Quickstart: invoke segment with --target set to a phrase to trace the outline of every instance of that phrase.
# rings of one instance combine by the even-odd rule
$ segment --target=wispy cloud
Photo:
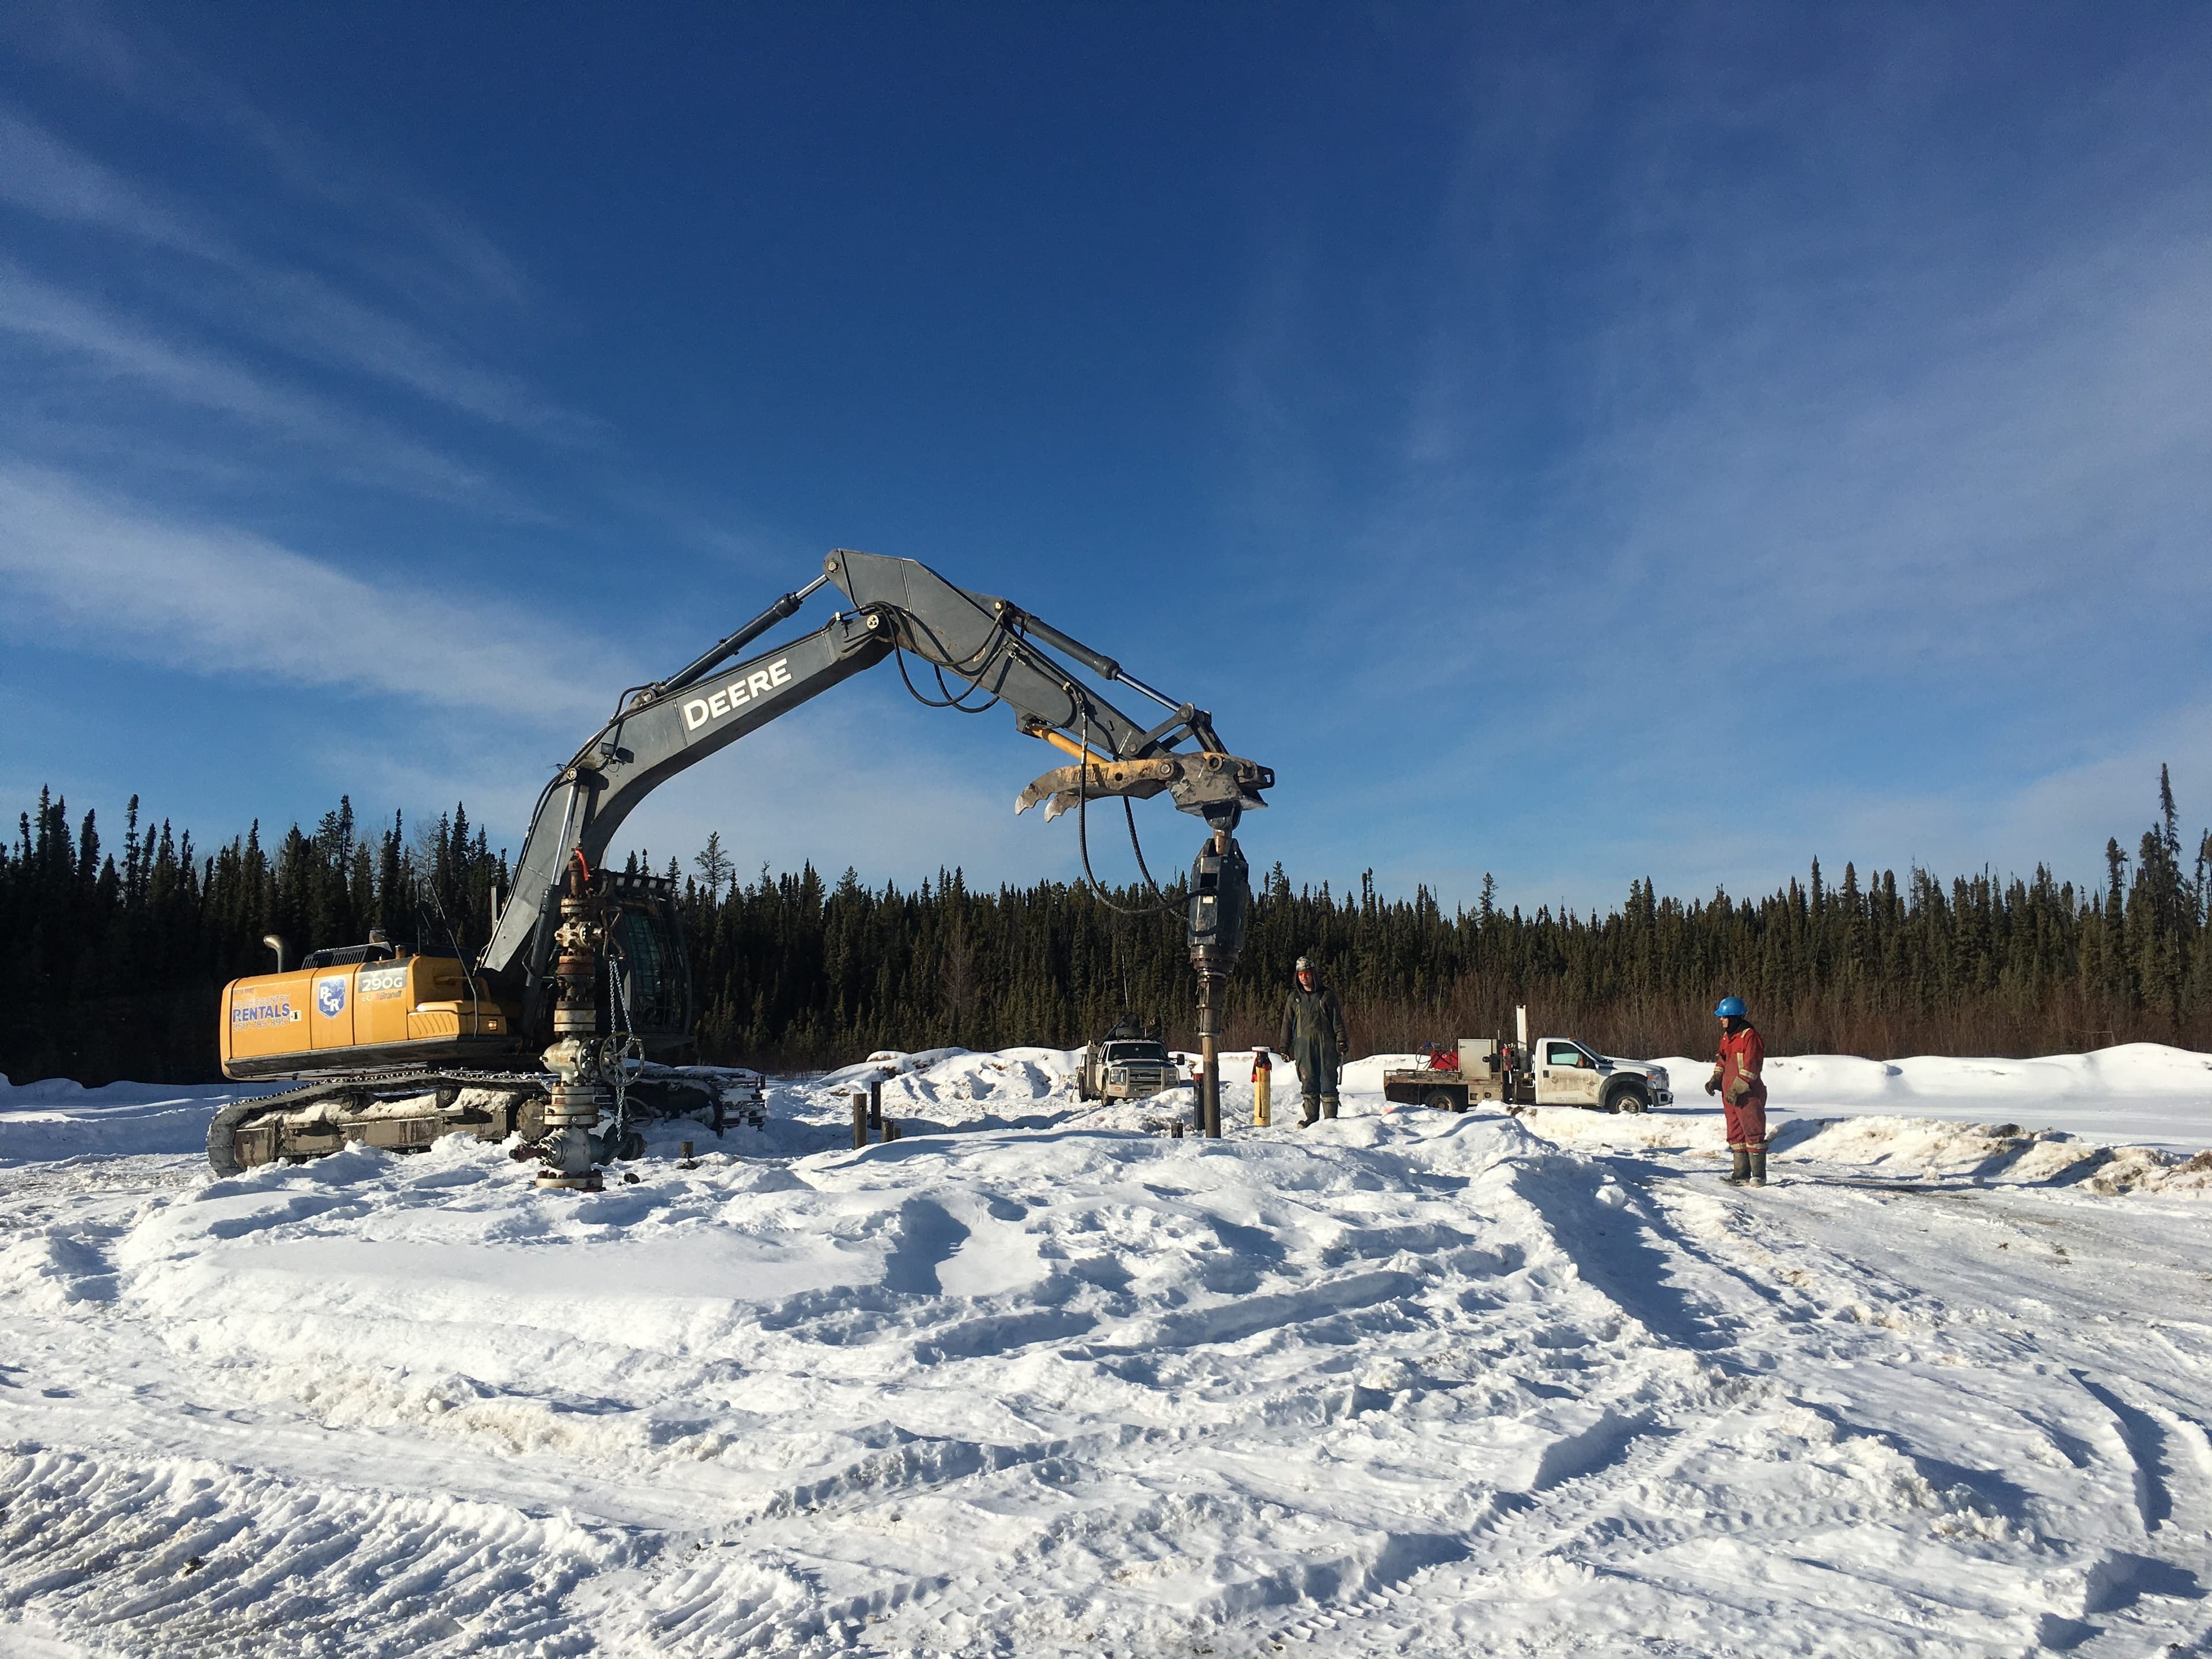
[[[599,422],[561,405],[518,377],[485,367],[425,331],[313,272],[256,255],[217,227],[211,216],[164,201],[65,143],[17,110],[0,103],[0,200],[50,220],[85,226],[187,257],[206,270],[140,274],[168,300],[302,360],[359,374],[487,422],[518,428],[562,444],[587,441],[602,431]],[[508,289],[487,240],[463,228],[449,212],[424,210],[407,216],[434,222],[445,240],[466,252],[469,264]]]
[[[1687,889],[1779,878],[1808,858],[2091,862],[2166,757],[2212,789],[2212,754],[2177,735],[2212,694],[2212,410],[2200,384],[2212,354],[2212,193],[2178,136],[2207,124],[2201,83],[2178,89],[2141,53],[2069,68],[2047,157],[2010,148],[2017,64],[1991,64],[1987,26],[1929,16],[1809,50],[1803,14],[1768,24],[1690,9],[1635,25],[1636,51],[1610,54],[1534,29],[1510,46],[1483,33],[1465,71],[1461,153],[1436,186],[1428,257],[1347,298],[1306,279],[1271,224],[1236,362],[1255,535],[1281,547],[1304,668],[1328,682],[1297,719],[1433,781],[1453,810],[1394,818],[1388,856],[1402,871],[1495,868],[1512,888],[1610,901],[1643,872]],[[1345,465],[1376,433],[1348,428],[1334,404],[1347,339],[1364,347],[1379,404],[1395,395],[1395,465]],[[1318,839],[1351,851],[1375,833],[1372,803],[1338,791],[1307,808]],[[2131,111],[2161,108],[2171,146],[2148,149]]]
[[[375,269],[397,289],[445,305],[516,304],[535,293],[526,276],[483,229],[450,204],[331,144],[313,131],[274,118],[236,82],[197,59],[162,28],[159,18],[140,10],[124,17],[101,0],[23,0],[0,15],[0,39],[7,39],[24,55],[66,70],[95,95],[146,109],[195,132],[234,141],[253,155],[270,177],[296,198],[320,202],[392,233],[387,246],[357,249],[363,267]]]
[[[438,343],[422,331],[309,273],[242,261],[233,264],[241,286],[217,296],[217,311],[235,326],[253,331],[297,356],[371,376],[488,422],[520,428],[540,437],[564,443],[586,442],[603,429],[599,422],[560,405],[518,376],[485,368]]]
[[[9,625],[21,636],[58,635],[103,654],[159,661],[194,671],[358,691],[580,732],[611,708],[611,690],[643,678],[615,647],[499,600],[453,590],[407,586],[384,570],[366,580],[258,536],[218,526],[193,527],[93,495],[64,477],[25,468],[0,466],[0,582],[12,592]],[[599,671],[583,684],[574,669],[586,662]]]
[[[0,104],[0,200],[50,219],[91,227],[211,260],[234,257],[218,234],[61,141],[4,104]]]
[[[103,306],[92,305],[0,259],[0,331],[54,355],[75,360],[96,380],[113,377],[189,406],[234,416],[285,444],[314,450],[333,474],[415,495],[474,507],[507,518],[532,518],[538,514],[488,476],[393,429],[383,422],[276,380],[204,345],[156,333]],[[13,364],[20,386],[29,380],[30,365],[20,353]],[[81,402],[94,386],[80,375],[71,387]]]
[[[1024,880],[1075,874],[1074,825],[1066,819],[1044,826],[1035,811],[1016,817],[1014,793],[1051,758],[1048,750],[996,724],[981,743],[908,702],[893,675],[890,684],[853,682],[759,732],[659,791],[623,826],[622,848],[644,847],[661,863],[673,852],[685,862],[715,830],[748,879],[762,864],[789,871],[810,862],[831,881],[849,864],[872,883],[891,878],[909,886],[956,866],[986,882],[1014,872]],[[1176,817],[1155,806],[1144,820],[1157,869],[1162,844],[1177,848],[1164,860],[1171,868],[1192,833],[1161,828],[1160,819]],[[1092,852],[1102,877],[1121,879],[1128,860],[1125,839],[1112,847],[1094,818]]]

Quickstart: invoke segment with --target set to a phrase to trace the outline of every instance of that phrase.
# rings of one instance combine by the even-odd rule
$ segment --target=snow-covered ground
[[[1248,1128],[1249,1090],[1233,1071],[1223,1142],[1163,1133],[1188,1096],[1103,1109],[1077,1103],[1058,1050],[905,1056],[773,1089],[766,1131],[670,1128],[603,1194],[543,1194],[502,1149],[453,1139],[411,1158],[363,1152],[211,1182],[197,1152],[214,1091],[0,1089],[0,1655],[1075,1654],[2142,1654],[2202,1650],[2212,1629],[2212,1164],[2208,1057],[2144,1047],[2044,1062],[1777,1060],[1775,1186],[1729,1190],[1700,1063],[1670,1061],[1681,1108],[1641,1117],[1384,1109],[1377,1058],[1349,1068],[1344,1117],[1310,1130]],[[853,1152],[842,1091],[882,1071],[906,1139]]]
[[[2131,1044],[2090,1054],[2019,1060],[1921,1057],[1885,1063],[1842,1056],[1775,1057],[1765,1069],[1776,1104],[1789,1116],[1886,1115],[1984,1122],[2021,1121],[2025,1127],[2057,1127],[2106,1145],[2141,1143],[2196,1151],[2212,1146],[2212,1055],[2150,1044]],[[1698,1097],[1711,1062],[1669,1061],[1677,1093]]]

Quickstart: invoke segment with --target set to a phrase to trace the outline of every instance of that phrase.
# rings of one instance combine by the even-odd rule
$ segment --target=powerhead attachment
[[[1231,835],[1237,809],[1232,802],[1217,817],[1208,817],[1216,825],[1193,864],[1187,921],[1187,940],[1190,958],[1198,979],[1198,1026],[1201,1054],[1199,1109],[1201,1131],[1211,1139],[1221,1134],[1217,985],[1231,972],[1244,940],[1251,902],[1247,861]]]

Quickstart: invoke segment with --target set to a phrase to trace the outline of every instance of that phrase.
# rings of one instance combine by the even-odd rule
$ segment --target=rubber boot
[[[1322,1116],[1333,1120],[1338,1116],[1338,1101],[1333,1097],[1324,1098],[1322,1109]]]
[[[1740,1147],[1732,1148],[1733,1164],[1731,1172],[1723,1178],[1729,1185],[1743,1185],[1750,1180],[1751,1166],[1751,1154],[1747,1149]]]
[[[1303,1103],[1303,1115],[1300,1127],[1310,1127],[1318,1121],[1321,1115],[1318,1101],[1309,1097]]]
[[[1764,1188],[1766,1183],[1766,1149],[1763,1145],[1749,1152],[1750,1163],[1748,1185],[1757,1188]]]

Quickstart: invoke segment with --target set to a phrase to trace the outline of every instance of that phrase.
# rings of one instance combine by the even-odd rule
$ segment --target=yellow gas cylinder
[[[1272,1059],[1268,1050],[1262,1047],[1255,1049],[1252,1070],[1252,1080],[1254,1094],[1253,1127],[1264,1128],[1271,1126],[1271,1088]]]

